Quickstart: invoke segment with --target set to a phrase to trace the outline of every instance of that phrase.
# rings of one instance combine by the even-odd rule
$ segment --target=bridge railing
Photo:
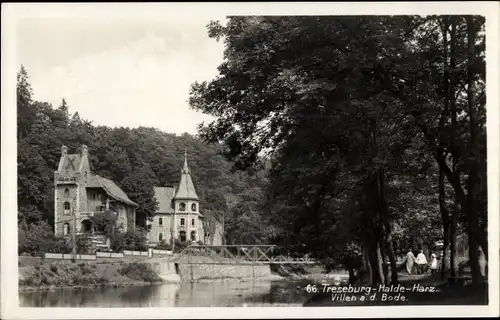
[[[175,262],[187,259],[188,264],[228,263],[229,264],[267,264],[274,263],[287,264],[291,263],[298,264],[307,264],[316,263],[308,257],[293,257],[282,255],[279,249],[276,245],[222,245],[218,246],[210,245],[190,245],[173,258],[174,263]]]

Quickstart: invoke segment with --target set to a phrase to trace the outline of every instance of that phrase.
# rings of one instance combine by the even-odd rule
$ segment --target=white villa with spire
[[[155,196],[158,202],[158,208],[152,221],[148,222],[150,226],[148,237],[149,244],[153,246],[162,242],[169,244],[172,238],[180,240],[181,242],[190,241],[196,242],[200,241],[205,243],[206,234],[204,228],[204,216],[200,213],[199,206],[199,198],[196,192],[190,173],[187,161],[187,155],[185,152],[184,163],[182,170],[180,182],[177,188],[172,186],[160,187],[154,187]]]

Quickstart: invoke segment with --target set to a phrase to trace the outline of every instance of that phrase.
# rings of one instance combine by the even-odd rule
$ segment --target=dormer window
[[[191,211],[196,211],[197,207],[195,203],[194,202],[191,206]]]
[[[182,202],[179,204],[179,211],[185,211],[186,209],[186,204]]]
[[[67,188],[65,188],[64,192],[64,196],[65,198],[69,198],[70,194],[69,189]]]
[[[64,213],[65,215],[69,215],[70,213],[70,211],[71,207],[69,202],[64,202]]]

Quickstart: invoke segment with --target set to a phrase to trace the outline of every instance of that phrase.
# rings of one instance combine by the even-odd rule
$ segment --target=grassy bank
[[[135,262],[127,263],[123,262],[113,263],[80,262],[74,263],[57,263],[54,262],[41,265],[19,267],[19,291],[47,290],[74,289],[91,287],[110,286],[124,286],[149,284],[161,282],[161,278],[146,264]]]

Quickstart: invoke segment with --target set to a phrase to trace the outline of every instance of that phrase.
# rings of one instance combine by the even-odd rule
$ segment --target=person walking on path
[[[406,269],[409,275],[413,274],[412,273],[415,260],[415,257],[411,249],[409,249],[407,254],[406,257]]]
[[[425,267],[427,264],[428,263],[425,255],[423,252],[423,250],[420,250],[420,252],[417,256],[416,261],[415,261],[417,265],[417,274],[423,274],[425,271]]]
[[[430,259],[431,260],[430,263],[431,274],[432,278],[436,278],[438,269],[438,263],[437,258],[435,253],[432,253]]]

